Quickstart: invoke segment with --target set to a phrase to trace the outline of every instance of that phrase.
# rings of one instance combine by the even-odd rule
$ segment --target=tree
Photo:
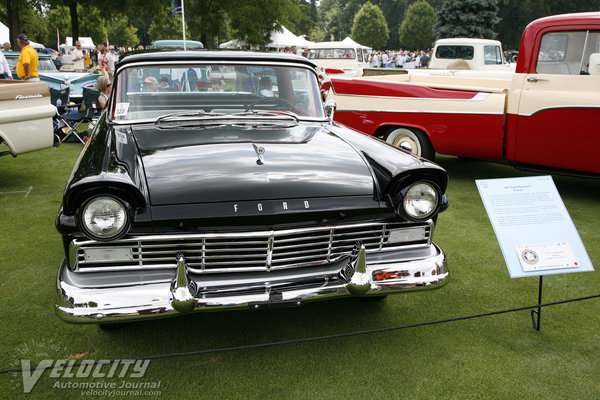
[[[64,42],[65,37],[71,36],[71,28],[70,19],[67,8],[63,6],[59,6],[56,8],[48,11],[46,18],[46,24],[51,34],[48,39],[45,45],[51,45],[48,47],[55,47],[57,42],[56,37],[57,28],[61,43],[65,43]]]
[[[398,35],[400,25],[405,17],[408,5],[415,0],[377,0],[373,3],[379,5],[386,19],[388,27],[390,32],[390,36],[387,45],[387,49],[397,49],[401,47]]]
[[[436,14],[438,22],[435,28],[435,32],[440,38],[459,37],[482,38],[493,39],[498,35],[494,30],[495,25],[500,21],[498,14],[497,0],[449,0],[442,4],[441,8]]]
[[[116,15],[108,22],[107,32],[110,43],[120,46],[133,47],[138,43],[138,39],[136,33],[138,29],[132,26],[129,20],[126,16],[121,14],[122,15]]]
[[[399,29],[399,39],[403,46],[415,49],[423,49],[430,48],[435,40],[434,26],[436,22],[435,11],[426,1],[422,0],[411,4],[408,8],[406,17],[403,21]]]
[[[155,16],[148,30],[148,33],[152,41],[164,39],[182,39],[182,19],[181,15],[171,16],[171,7],[167,8],[165,7]],[[186,39],[190,39],[190,32],[186,25]]]
[[[382,48],[388,42],[389,36],[389,30],[384,16],[380,8],[369,1],[365,4],[356,15],[354,19],[354,23],[352,29],[352,39],[362,44],[375,48]]]
[[[300,12],[296,0],[238,0],[228,2],[228,15],[233,37],[241,40],[251,46],[266,46],[270,41],[271,33],[275,30],[280,30],[282,25],[289,21],[291,17],[296,16]]]
[[[499,10],[498,15],[501,19],[501,23],[497,26],[498,36],[507,49],[514,49],[518,48],[523,31],[526,26],[535,19],[550,15],[565,13],[592,11],[596,11],[600,9],[600,0],[524,0],[520,1],[508,0],[499,0],[498,5]]]

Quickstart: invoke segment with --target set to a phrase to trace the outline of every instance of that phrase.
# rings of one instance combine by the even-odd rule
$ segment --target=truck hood
[[[132,131],[136,139],[144,167],[151,204],[155,206],[166,205],[255,200],[263,200],[374,195],[373,176],[363,157],[350,145],[320,124],[306,125],[301,124],[293,127],[262,128],[237,126],[170,128],[133,126]]]

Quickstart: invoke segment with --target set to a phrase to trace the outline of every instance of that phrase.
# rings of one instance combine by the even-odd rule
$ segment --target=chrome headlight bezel
[[[437,185],[430,181],[425,181],[421,180],[413,183],[407,187],[402,192],[402,200],[398,206],[398,212],[406,217],[410,220],[417,221],[427,220],[436,214],[440,208],[442,200],[442,194],[440,189]]]
[[[83,233],[92,240],[103,241],[108,241],[117,239],[123,237],[129,230],[131,222],[131,215],[130,210],[126,203],[117,197],[109,195],[98,195],[91,198],[84,202],[78,213],[78,224]],[[115,227],[108,229],[104,233],[98,226],[94,226],[93,220],[98,218],[102,207],[106,217],[115,219]]]

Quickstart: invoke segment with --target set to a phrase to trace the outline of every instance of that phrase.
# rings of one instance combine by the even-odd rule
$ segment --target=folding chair
[[[58,117],[65,122],[69,129],[69,133],[61,140],[64,141],[70,134],[74,134],[78,138],[81,143],[85,144],[84,138],[89,135],[89,131],[80,129],[81,124],[88,124],[100,116],[102,109],[98,102],[98,98],[100,94],[98,90],[94,88],[83,88],[83,96],[84,110],[74,114],[66,114]]]
[[[51,100],[51,104],[55,105],[57,109],[57,114],[53,118],[53,126],[54,134],[58,137],[58,141],[55,141],[56,145],[64,141],[70,133],[70,126],[63,119],[69,100],[69,88],[57,89],[51,87],[49,88]]]
[[[69,104],[69,88],[60,89],[50,88],[51,104],[56,105],[58,112],[61,116],[65,111],[65,107]]]

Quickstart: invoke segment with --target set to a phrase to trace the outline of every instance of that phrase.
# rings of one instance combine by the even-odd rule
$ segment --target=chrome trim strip
[[[456,102],[454,101],[468,102],[483,101],[490,97],[492,93],[490,92],[477,92],[472,98],[468,99],[446,98],[440,98],[428,97],[422,98],[399,96],[392,96],[370,95],[348,94],[341,94],[335,93],[335,96],[340,97],[351,97],[370,98],[379,99],[402,100],[425,101],[445,101]],[[436,88],[432,86],[432,89],[449,90],[453,89]]]
[[[394,113],[404,113],[427,114],[457,114],[480,115],[504,115],[503,112],[472,112],[445,111],[427,110],[423,109],[419,110],[390,110],[368,109],[342,109],[338,108],[336,112],[359,112],[363,113],[368,112]]]

